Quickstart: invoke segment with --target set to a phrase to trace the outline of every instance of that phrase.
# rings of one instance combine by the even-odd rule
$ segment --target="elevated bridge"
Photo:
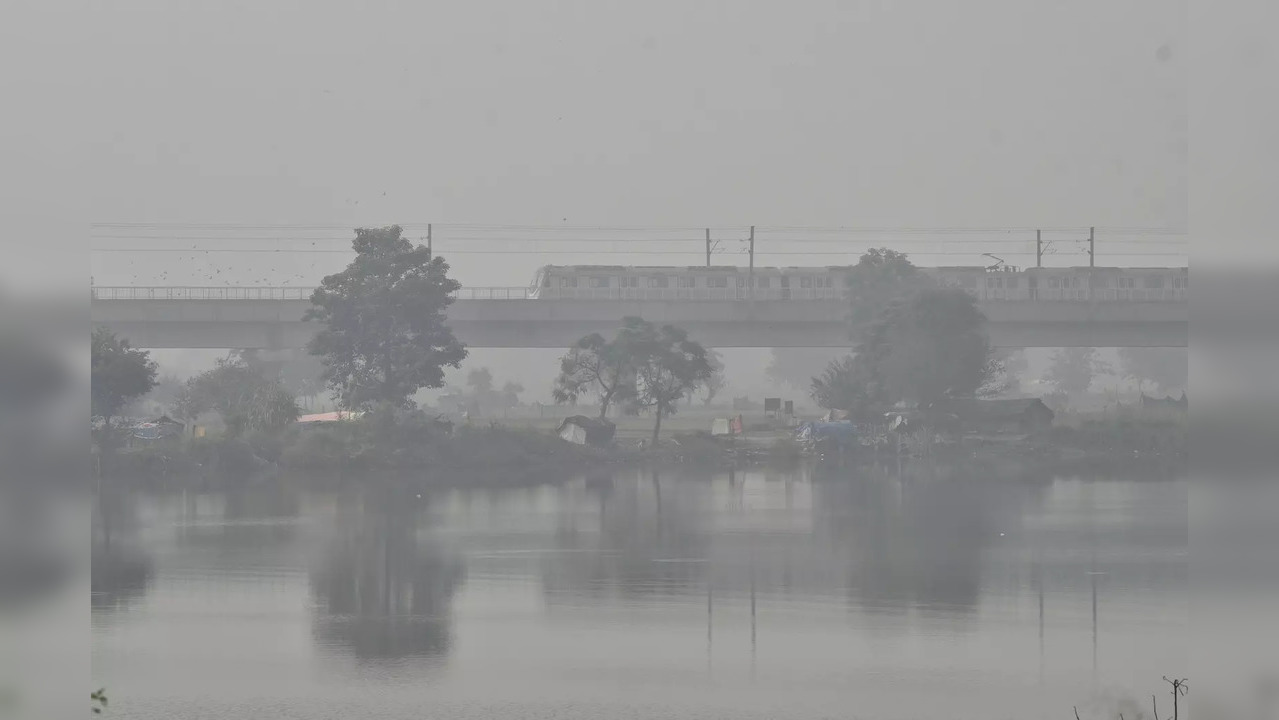
[[[463,288],[446,315],[455,335],[468,346],[483,348],[565,348],[590,331],[610,335],[625,316],[638,316],[655,323],[679,325],[708,347],[848,347],[847,301],[834,299],[785,300],[769,299],[551,299],[531,297],[528,288]],[[94,327],[107,327],[141,348],[244,348],[277,349],[303,348],[316,331],[316,324],[302,319],[310,304],[311,288],[258,288],[97,287],[92,290],[91,319]],[[991,341],[999,347],[1187,347],[1189,307],[1187,301],[1085,299],[1081,300],[988,300],[977,303],[988,318]]]

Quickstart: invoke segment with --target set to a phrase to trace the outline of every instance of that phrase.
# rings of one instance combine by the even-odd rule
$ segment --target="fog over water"
[[[309,492],[290,484],[231,492],[103,496],[94,541],[93,636],[95,677],[116,691],[120,716],[135,718],[254,716],[364,717],[734,717],[1015,718],[1031,707],[1123,708],[1122,702],[1148,697],[1160,675],[1186,658],[1186,482],[1173,479],[1001,477],[882,469],[708,474],[631,472],[576,478],[562,485],[503,490]]]

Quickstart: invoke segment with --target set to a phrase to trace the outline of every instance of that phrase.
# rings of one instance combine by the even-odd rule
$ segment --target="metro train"
[[[848,266],[808,267],[758,267],[753,270],[734,266],[655,267],[651,266],[549,265],[539,269],[527,296],[533,299],[662,300],[746,300],[822,300],[843,299],[847,296],[849,277]],[[945,286],[960,288],[981,301],[1186,301],[1190,290],[1187,267],[1153,268],[1077,267],[1020,269],[1012,267],[953,266],[919,268]]]

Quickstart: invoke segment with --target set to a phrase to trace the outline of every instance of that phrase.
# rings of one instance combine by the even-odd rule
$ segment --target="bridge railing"
[[[462,300],[669,300],[688,301],[711,300],[751,300],[750,290],[731,288],[586,288],[463,287],[453,295]],[[91,289],[93,300],[308,300],[315,289],[311,287],[95,287]],[[978,288],[966,290],[983,302],[1185,302],[1188,298],[1188,289],[1049,289],[1010,291],[993,293]],[[757,300],[839,300],[845,298],[843,289],[774,288],[754,290],[753,297]]]
[[[309,299],[314,289],[308,287],[107,287],[94,286],[91,290],[91,295],[94,300],[300,300]]]

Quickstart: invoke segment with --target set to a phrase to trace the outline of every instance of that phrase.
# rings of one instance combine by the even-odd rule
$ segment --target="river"
[[[982,718],[1069,717],[1071,708],[1116,711],[1164,690],[1160,676],[1183,672],[1187,655],[1187,482],[1176,479],[993,477],[961,472],[806,470],[705,475],[628,471],[527,488],[408,491],[371,481],[362,489],[315,492],[300,482],[271,482],[235,491],[150,493],[103,490],[95,514],[92,626],[94,683],[109,688],[111,717],[156,720],[235,717],[267,719],[526,718]]]

